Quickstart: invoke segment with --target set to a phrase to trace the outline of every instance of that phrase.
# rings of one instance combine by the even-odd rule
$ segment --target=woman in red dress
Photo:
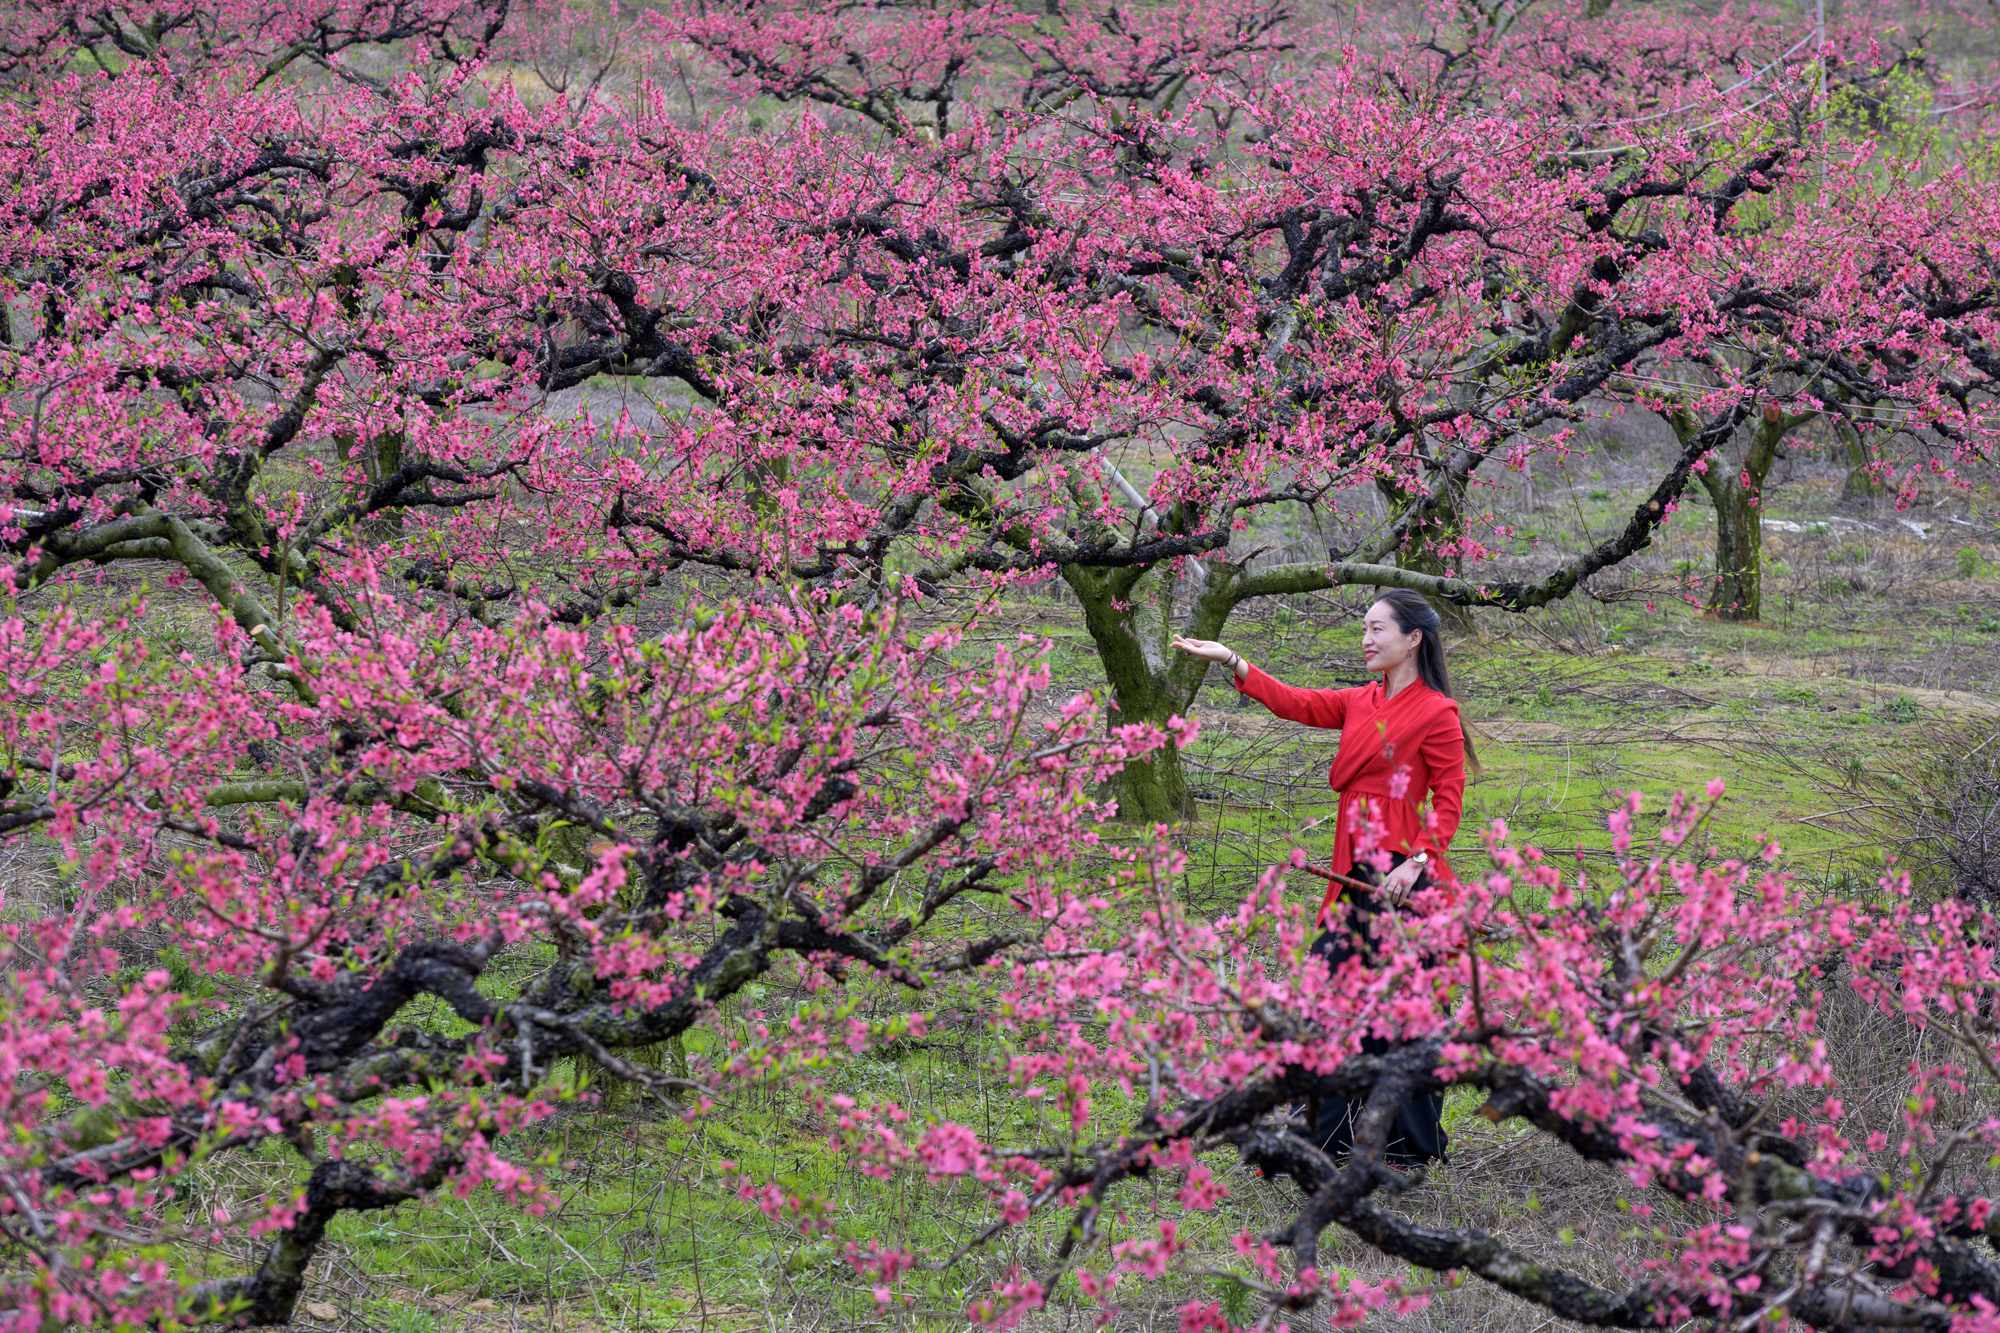
[[[1300,689],[1277,681],[1219,642],[1175,637],[1172,646],[1195,657],[1230,666],[1236,688],[1282,718],[1343,733],[1328,778],[1338,797],[1332,871],[1377,885],[1373,892],[1352,891],[1345,922],[1333,919],[1341,887],[1331,884],[1321,905],[1320,924],[1330,926],[1312,946],[1335,970],[1352,957],[1370,957],[1369,928],[1377,912],[1404,908],[1439,873],[1449,881],[1447,850],[1459,822],[1470,747],[1446,671],[1439,617],[1423,596],[1408,590],[1392,590],[1373,603],[1365,616],[1362,646],[1367,669],[1382,678],[1366,686],[1335,690]],[[1388,1162],[1404,1166],[1444,1157],[1447,1139],[1441,1125],[1443,1096],[1431,1093],[1401,1108],[1388,1144]],[[1335,1098],[1322,1101],[1315,1137],[1336,1158],[1347,1154],[1359,1105]],[[1355,858],[1356,835],[1370,819],[1383,831],[1376,857]],[[1362,1048],[1373,1055],[1387,1052],[1389,1043],[1369,1037]]]

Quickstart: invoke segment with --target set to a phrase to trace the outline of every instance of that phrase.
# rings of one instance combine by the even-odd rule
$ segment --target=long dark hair
[[[1376,601],[1389,607],[1399,629],[1406,634],[1421,632],[1421,637],[1416,652],[1416,662],[1419,679],[1429,688],[1447,697],[1454,697],[1446,662],[1440,617],[1427,598],[1414,590],[1394,588],[1382,591]],[[1461,714],[1461,728],[1468,765],[1474,773],[1480,772],[1480,764],[1472,741]]]

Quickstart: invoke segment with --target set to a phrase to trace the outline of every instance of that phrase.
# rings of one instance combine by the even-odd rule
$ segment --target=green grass
[[[579,1103],[515,1142],[516,1152],[541,1153],[556,1207],[537,1217],[484,1191],[335,1219],[306,1306],[339,1311],[338,1322],[396,1333],[476,1326],[487,1307],[527,1314],[537,1328],[772,1328],[775,1313],[808,1304],[838,1327],[963,1328],[963,1312],[1011,1262],[1041,1266],[1056,1240],[1063,1217],[1049,1216],[949,1270],[917,1274],[886,1309],[843,1256],[849,1243],[906,1246],[928,1254],[951,1254],[990,1219],[984,1191],[972,1182],[934,1183],[913,1175],[878,1184],[828,1146],[826,1130],[806,1098],[753,1091],[733,1098],[723,1112],[692,1123],[627,1114],[600,1114]],[[823,1089],[893,1097],[916,1125],[949,1119],[972,1124],[1003,1142],[1061,1141],[1054,1114],[1018,1097],[997,1095],[989,1069],[1001,1048],[974,1026],[845,1067]],[[231,1200],[240,1206],[303,1177],[303,1166],[284,1148],[269,1146],[234,1158],[196,1208]],[[736,1172],[826,1203],[817,1232],[767,1221],[735,1192]],[[1082,1140],[1121,1131],[1136,1109],[1114,1090],[1101,1090]],[[1187,1232],[1205,1249],[1221,1251],[1242,1222],[1225,1211],[1191,1219]],[[216,1256],[202,1274],[234,1271],[241,1258]],[[1131,1232],[1115,1218],[1108,1226],[1113,1242]],[[1238,1185],[1275,1194],[1275,1188],[1246,1177]],[[1233,1170],[1232,1158],[1210,1158],[1219,1174]]]

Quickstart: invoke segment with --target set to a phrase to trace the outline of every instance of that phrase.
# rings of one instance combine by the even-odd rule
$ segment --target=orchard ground
[[[1451,658],[1485,770],[1471,785],[1456,856],[1479,864],[1479,829],[1503,819],[1526,840],[1591,861],[1610,856],[1602,817],[1620,790],[1663,794],[1723,776],[1731,791],[1713,840],[1722,855],[1750,850],[1766,832],[1784,843],[1790,868],[1830,894],[1867,893],[1880,864],[1880,838],[1936,745],[1973,744],[2000,725],[2000,537],[1985,493],[1926,489],[1910,507],[1841,507],[1842,469],[1798,457],[1766,506],[1766,620],[1722,624],[1697,609],[1710,569],[1713,511],[1694,502],[1613,583],[1526,617],[1481,611]],[[1021,1233],[928,1276],[915,1303],[882,1305],[837,1256],[845,1238],[878,1239],[941,1255],[972,1237],[978,1210],[954,1189],[866,1182],[827,1146],[825,1128],[798,1104],[774,1098],[735,1099],[693,1125],[656,1113],[633,1097],[598,1105],[583,1070],[562,1075],[583,1093],[538,1133],[559,1208],[535,1218],[481,1193],[337,1218],[295,1326],[399,1333],[515,1329],[952,1329],[1001,1271],[1047,1253],[1048,1234]],[[1334,737],[1280,722],[1236,699],[1217,675],[1203,688],[1192,765],[1198,805],[1180,832],[1192,861],[1184,894],[1201,908],[1231,907],[1259,868],[1328,839],[1308,826],[1330,810],[1323,778]],[[1421,1217],[1488,1228],[1529,1252],[1555,1253],[1599,1281],[1616,1273],[1620,1231],[1572,1232],[1553,1219],[1604,1216],[1627,1182],[1545,1138],[1471,1117],[1474,1098],[1453,1096],[1446,1111],[1453,1158],[1405,1203]],[[976,1016],[946,1012],[927,1034],[834,1076],[894,1095],[914,1116],[961,1120],[991,1135],[1026,1104],[994,1096],[981,1071],[998,1052]],[[1478,493],[1481,501],[1517,515],[1523,562],[1578,548],[1628,510],[1645,471],[1644,446],[1600,438],[1561,471]],[[1366,591],[1255,602],[1230,623],[1231,644],[1285,680],[1307,686],[1359,682],[1357,619]],[[1011,591],[983,622],[984,640],[1046,635],[1060,681],[1084,690],[1102,681],[1089,643],[1050,583]],[[1829,1015],[1850,1101],[1897,1095],[1912,1039],[1853,1007]],[[1544,1333],[1560,1321],[1475,1283],[1388,1324],[1424,1329]],[[808,1238],[768,1224],[716,1167],[719,1158],[826,1198],[832,1231]],[[299,1169],[291,1149],[276,1144],[217,1162],[188,1206],[202,1211],[289,1187]],[[1219,1271],[1241,1224],[1286,1217],[1295,1191],[1216,1158],[1239,1211],[1200,1215]],[[1258,1308],[1249,1290],[1218,1276],[1182,1278],[1132,1295],[1119,1327],[1176,1328],[1175,1303],[1206,1288],[1233,1315]],[[1325,1250],[1346,1271],[1378,1281],[1398,1267],[1334,1231]],[[1068,1280],[1030,1328],[1087,1327],[1090,1315]],[[792,1001],[781,981],[738,996],[731,1008],[783,1013]],[[538,966],[527,952],[506,957],[487,978],[501,989]],[[190,1269],[237,1272],[249,1254],[180,1255]],[[1108,1133],[1131,1109],[1104,1089],[1096,1113]],[[458,1031],[445,1007],[430,999],[424,1021]],[[1309,545],[1310,534],[1267,533],[1269,542]],[[663,1048],[650,1058],[671,1065],[687,1053]]]

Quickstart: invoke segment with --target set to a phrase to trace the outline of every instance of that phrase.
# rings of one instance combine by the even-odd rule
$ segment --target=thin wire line
[[[1816,32],[1808,31],[1800,40],[1762,67],[1730,87],[1713,91],[1683,105],[1642,116],[1595,122],[1563,122],[1565,126],[1571,128],[1605,128],[1634,124],[1640,124],[1682,113],[1694,106],[1726,96],[1757,81],[1813,39]],[[1823,19],[1818,33],[1822,49],[1824,44]]]
[[[1721,125],[1758,107],[1780,95],[1780,91],[1774,91],[1725,115],[1688,129],[1684,133],[1694,133]],[[1566,156],[1577,157],[1637,151],[1639,146],[1634,144],[1625,144],[1595,148],[1569,149]]]

